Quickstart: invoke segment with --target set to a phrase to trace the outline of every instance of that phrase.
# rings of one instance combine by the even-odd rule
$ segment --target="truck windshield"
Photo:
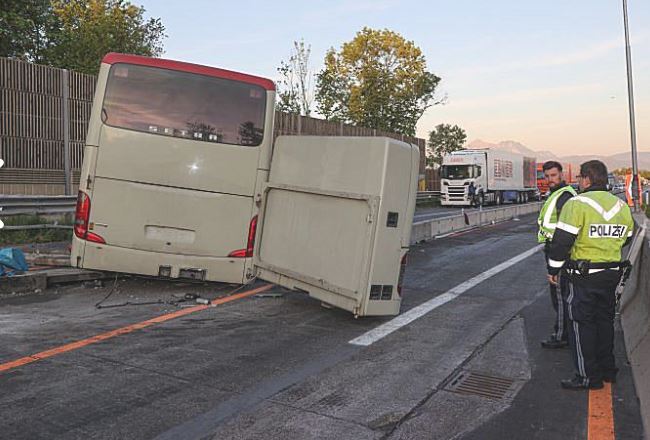
[[[262,142],[266,101],[266,91],[260,86],[227,79],[159,68],[125,64],[114,64],[110,71],[103,106],[104,121],[107,125],[160,135],[185,138],[200,141],[249,146],[257,146]]]
[[[470,165],[443,165],[441,170],[441,174],[442,178],[451,179],[461,179],[474,178],[479,176],[481,168],[480,166]]]

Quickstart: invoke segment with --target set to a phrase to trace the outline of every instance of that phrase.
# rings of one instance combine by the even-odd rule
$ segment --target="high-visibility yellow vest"
[[[621,261],[621,250],[627,239],[633,235],[634,223],[630,209],[624,201],[606,191],[589,191],[569,200],[564,206],[556,227],[576,236],[570,257],[573,260],[585,260],[604,263]]]
[[[538,235],[538,242],[541,243],[551,240],[556,229],[558,218],[556,206],[560,196],[565,192],[569,192],[572,196],[576,196],[577,194],[573,187],[567,185],[552,192],[543,206],[538,217],[538,224],[539,228]]]

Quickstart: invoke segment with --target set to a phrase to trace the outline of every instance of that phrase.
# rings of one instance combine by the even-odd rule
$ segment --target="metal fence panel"
[[[6,194],[29,190],[28,194],[56,194],[65,190],[60,181],[60,176],[65,175],[65,166],[67,162],[72,171],[73,185],[78,179],[78,171],[82,166],[84,143],[96,85],[96,76],[70,71],[66,81],[64,70],[0,57],[0,156],[5,162],[5,167],[0,175],[0,191]],[[370,136],[386,136],[418,145],[421,153],[420,174],[425,175],[425,140],[419,138],[362,127],[275,111],[275,135]],[[28,182],[32,172],[17,180],[16,173],[27,170],[59,171],[53,174],[44,174],[36,181]],[[64,124],[64,95],[66,99],[68,112],[67,131]],[[69,140],[69,151],[66,159],[64,141],[67,132]],[[47,175],[57,176],[48,181],[42,177]],[[440,190],[428,185],[427,190]],[[69,86],[64,92],[65,83]]]

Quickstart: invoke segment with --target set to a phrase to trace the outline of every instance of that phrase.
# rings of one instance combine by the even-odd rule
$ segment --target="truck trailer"
[[[544,175],[543,167],[544,163],[537,163],[537,186],[539,190],[540,194],[542,198],[546,198],[548,196],[549,190],[548,184]],[[565,182],[570,185],[575,185],[577,181],[575,171],[578,169],[570,163],[561,163],[563,170],[563,177]]]
[[[513,153],[490,149],[466,149],[457,151],[443,157],[441,172],[441,204],[445,206],[469,206],[474,202],[481,205],[486,204],[500,205],[506,202],[525,203],[538,197],[536,174],[536,159]],[[470,185],[474,188],[474,197],[471,196]]]

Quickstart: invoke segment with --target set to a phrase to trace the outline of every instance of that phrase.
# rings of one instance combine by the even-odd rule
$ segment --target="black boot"
[[[595,381],[575,375],[573,379],[567,380],[562,380],[561,383],[562,388],[572,390],[597,389],[602,389],[604,386],[602,380]]]

